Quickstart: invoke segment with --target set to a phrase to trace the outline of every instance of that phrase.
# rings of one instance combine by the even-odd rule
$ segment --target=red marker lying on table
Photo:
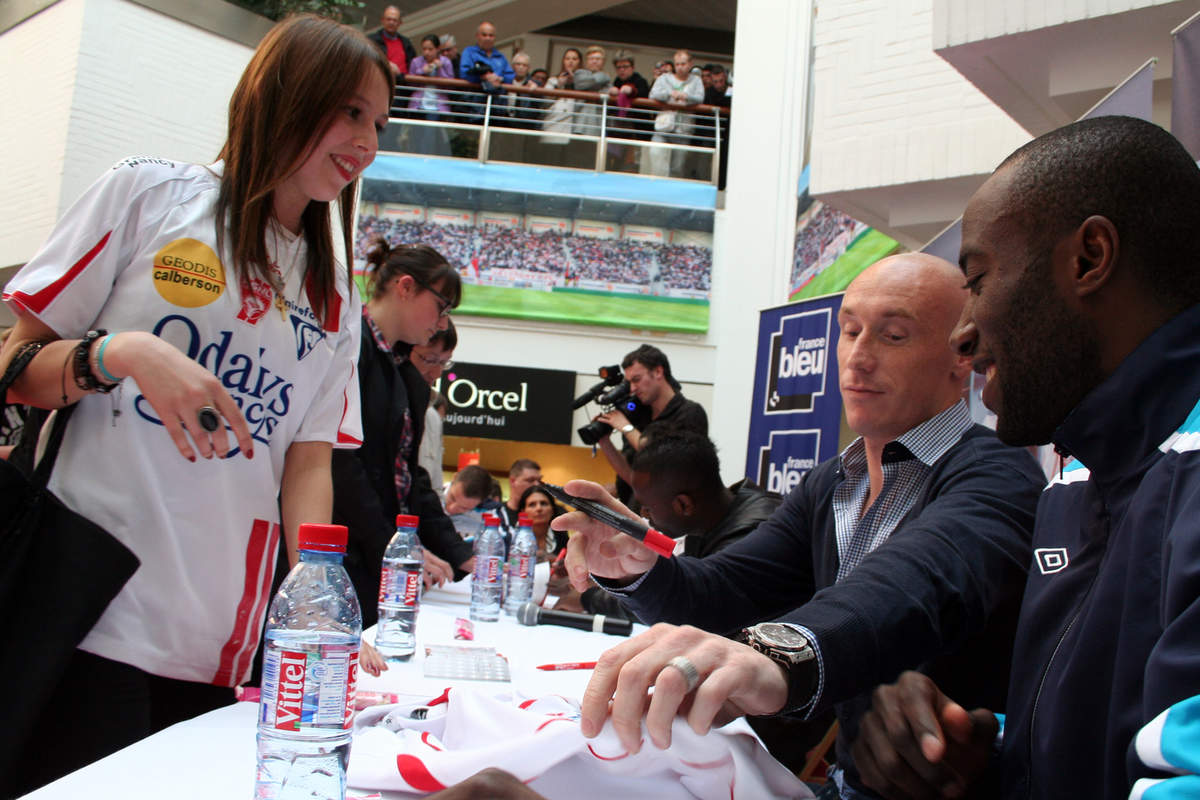
[[[572,662],[543,664],[536,667],[538,670],[549,671],[583,670],[593,669],[597,666],[594,660],[589,662]]]
[[[675,540],[651,528],[639,520],[631,519],[617,514],[606,507],[592,500],[568,494],[562,487],[541,482],[540,487],[544,489],[556,499],[573,507],[590,517],[638,540],[651,550],[666,558],[671,558],[675,547]]]

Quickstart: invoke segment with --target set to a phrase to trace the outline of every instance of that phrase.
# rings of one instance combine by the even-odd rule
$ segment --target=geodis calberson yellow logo
[[[225,276],[223,266],[212,248],[200,241],[190,238],[180,238],[165,245],[154,257],[152,274],[155,288],[166,301],[177,306],[193,308],[211,304],[225,291]]]

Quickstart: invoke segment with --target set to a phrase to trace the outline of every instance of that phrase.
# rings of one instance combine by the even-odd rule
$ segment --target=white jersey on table
[[[325,441],[341,447],[358,447],[361,437],[356,360],[359,348],[360,300],[348,287],[345,268],[339,263],[334,297],[324,321],[313,313],[303,286],[304,241],[280,231],[268,231],[267,242],[277,269],[286,276],[283,310],[276,308],[274,290],[261,280],[244,293],[226,258],[218,259],[213,218],[221,166],[179,164],[159,159],[128,159],[114,166],[66,213],[45,245],[5,288],[5,300],[21,305],[64,338],[78,338],[90,328],[152,331],[213,371],[240,406],[254,440],[254,458],[184,460],[132,378],[117,393],[84,397],[72,418],[50,487],[64,501],[110,531],[139,557],[142,565],[81,645],[82,649],[162,676],[233,686],[245,680],[265,614],[280,530],[276,494],[288,445],[297,441]]]

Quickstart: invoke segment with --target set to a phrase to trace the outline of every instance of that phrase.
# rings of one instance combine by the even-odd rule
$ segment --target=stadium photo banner
[[[745,475],[766,490],[786,495],[797,485],[805,472],[837,453],[842,413],[836,348],[839,331],[837,316],[844,295],[834,294],[761,311],[757,345],[756,364]]]
[[[459,314],[700,334],[708,331],[712,265],[712,235],[716,192],[712,184],[526,165],[462,163],[455,159],[430,159],[382,153],[365,172],[355,225],[355,272],[360,284],[365,277],[365,252],[372,237],[383,236],[391,245],[426,244],[439,251],[458,271],[465,285]]]
[[[553,370],[456,362],[433,386],[447,398],[448,410],[444,422],[444,435],[559,444],[570,444],[573,401],[576,375],[571,371]]]

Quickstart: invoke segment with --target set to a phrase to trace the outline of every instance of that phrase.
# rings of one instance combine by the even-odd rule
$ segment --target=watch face
[[[801,634],[789,626],[777,623],[762,623],[753,628],[758,639],[769,646],[789,650],[797,650],[809,646],[808,640]]]

